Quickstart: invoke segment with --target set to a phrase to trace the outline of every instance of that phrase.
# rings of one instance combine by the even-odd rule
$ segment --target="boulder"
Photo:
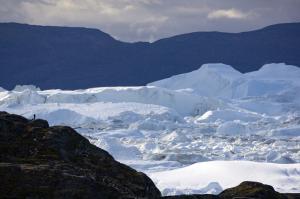
[[[219,196],[222,199],[229,199],[234,198],[239,199],[237,198],[243,199],[249,198],[262,199],[287,199],[287,196],[286,196],[275,191],[273,187],[269,185],[267,185],[257,182],[245,181],[235,187],[227,189],[220,193]]]

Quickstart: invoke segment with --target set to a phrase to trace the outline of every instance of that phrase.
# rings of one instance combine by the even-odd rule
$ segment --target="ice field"
[[[16,86],[15,90],[9,91],[0,88],[0,110],[22,115],[28,118],[33,118],[33,113],[38,118],[47,119],[51,125],[67,125],[71,126],[97,146],[106,150],[118,160],[148,174],[166,196],[183,193],[218,193],[224,189],[236,185],[245,180],[255,180],[270,184],[277,190],[281,192],[300,192],[300,68],[283,64],[267,64],[257,71],[244,74],[237,71],[230,66],[222,64],[205,64],[198,70],[175,76],[139,87],[105,87],[71,91],[61,90],[41,90],[34,86]]]

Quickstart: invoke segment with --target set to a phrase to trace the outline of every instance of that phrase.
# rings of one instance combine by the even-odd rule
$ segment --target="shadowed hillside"
[[[134,43],[127,43],[115,40],[107,34],[95,29],[59,27],[36,26],[13,23],[1,23],[0,28],[0,64],[1,68],[0,79],[0,86],[9,89],[13,88],[16,84],[34,84],[44,89],[53,88],[74,89],[101,86],[110,86],[143,85],[147,83],[174,75],[191,71],[206,63],[220,62],[231,65],[241,72],[247,72],[256,70],[264,64],[275,62],[283,62],[294,65],[300,65],[300,23],[281,24],[270,26],[260,30],[241,33],[201,32],[190,33],[159,40],[153,43],[142,42]]]

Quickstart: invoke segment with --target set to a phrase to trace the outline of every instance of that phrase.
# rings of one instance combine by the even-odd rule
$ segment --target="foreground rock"
[[[237,198],[241,197],[248,198],[257,198],[266,199],[264,198],[282,199],[287,198],[287,197],[280,193],[276,192],[272,186],[256,182],[242,182],[239,186],[227,189],[220,193],[220,198]]]
[[[0,191],[0,198],[117,198],[160,198],[160,193],[151,180],[146,175],[116,161],[105,151],[100,149],[89,143],[89,141],[74,131],[72,128],[60,126],[49,127],[48,123],[43,120],[30,121],[23,117],[4,112],[0,112],[0,176],[1,180]]]

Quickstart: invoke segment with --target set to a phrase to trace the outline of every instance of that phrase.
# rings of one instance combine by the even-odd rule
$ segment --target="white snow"
[[[217,133],[222,134],[229,135],[233,135],[246,134],[250,132],[246,125],[242,124],[239,120],[234,120],[236,121],[229,121],[222,124],[216,129]]]
[[[273,186],[276,191],[282,192],[299,193],[300,191],[300,164],[291,164],[287,165],[271,163],[260,163],[245,161],[211,161],[205,162],[198,163],[182,168],[166,171],[149,173],[150,176],[161,191],[163,195],[192,194],[201,194],[208,193],[218,194],[223,190],[237,185],[244,181],[258,181]]]
[[[76,90],[41,90],[34,86],[17,86],[12,92],[0,88],[0,110],[22,115],[28,118],[33,118],[34,113],[38,118],[47,119],[51,125],[69,125],[89,139],[91,143],[108,151],[118,160],[127,164],[137,169],[151,174],[165,194],[192,193],[218,193],[228,185],[219,178],[209,178],[213,173],[208,170],[206,179],[196,187],[185,184],[181,186],[172,184],[176,179],[176,175],[165,182],[160,176],[167,175],[169,169],[179,169],[173,171],[191,171],[186,166],[200,162],[201,168],[207,165],[214,166],[231,164],[242,170],[251,166],[258,172],[265,172],[261,175],[275,176],[279,175],[275,168],[279,168],[286,172],[293,164],[298,173],[299,167],[300,159],[300,68],[283,64],[269,64],[254,72],[243,74],[224,64],[205,64],[198,70],[188,73],[175,76],[139,87],[107,87]],[[282,177],[277,181],[272,181],[279,191],[290,192],[294,184],[299,185],[299,181],[295,181],[294,175],[287,175],[282,171]],[[237,184],[244,179],[245,173],[239,178],[233,174]],[[195,181],[199,180],[196,173],[190,179]],[[280,163],[280,165],[274,164],[265,164],[265,162]],[[238,165],[238,161],[254,161],[252,162],[242,162]],[[286,185],[279,189],[280,184]],[[223,174],[224,179],[228,174]],[[225,160],[229,162],[219,162]]]

